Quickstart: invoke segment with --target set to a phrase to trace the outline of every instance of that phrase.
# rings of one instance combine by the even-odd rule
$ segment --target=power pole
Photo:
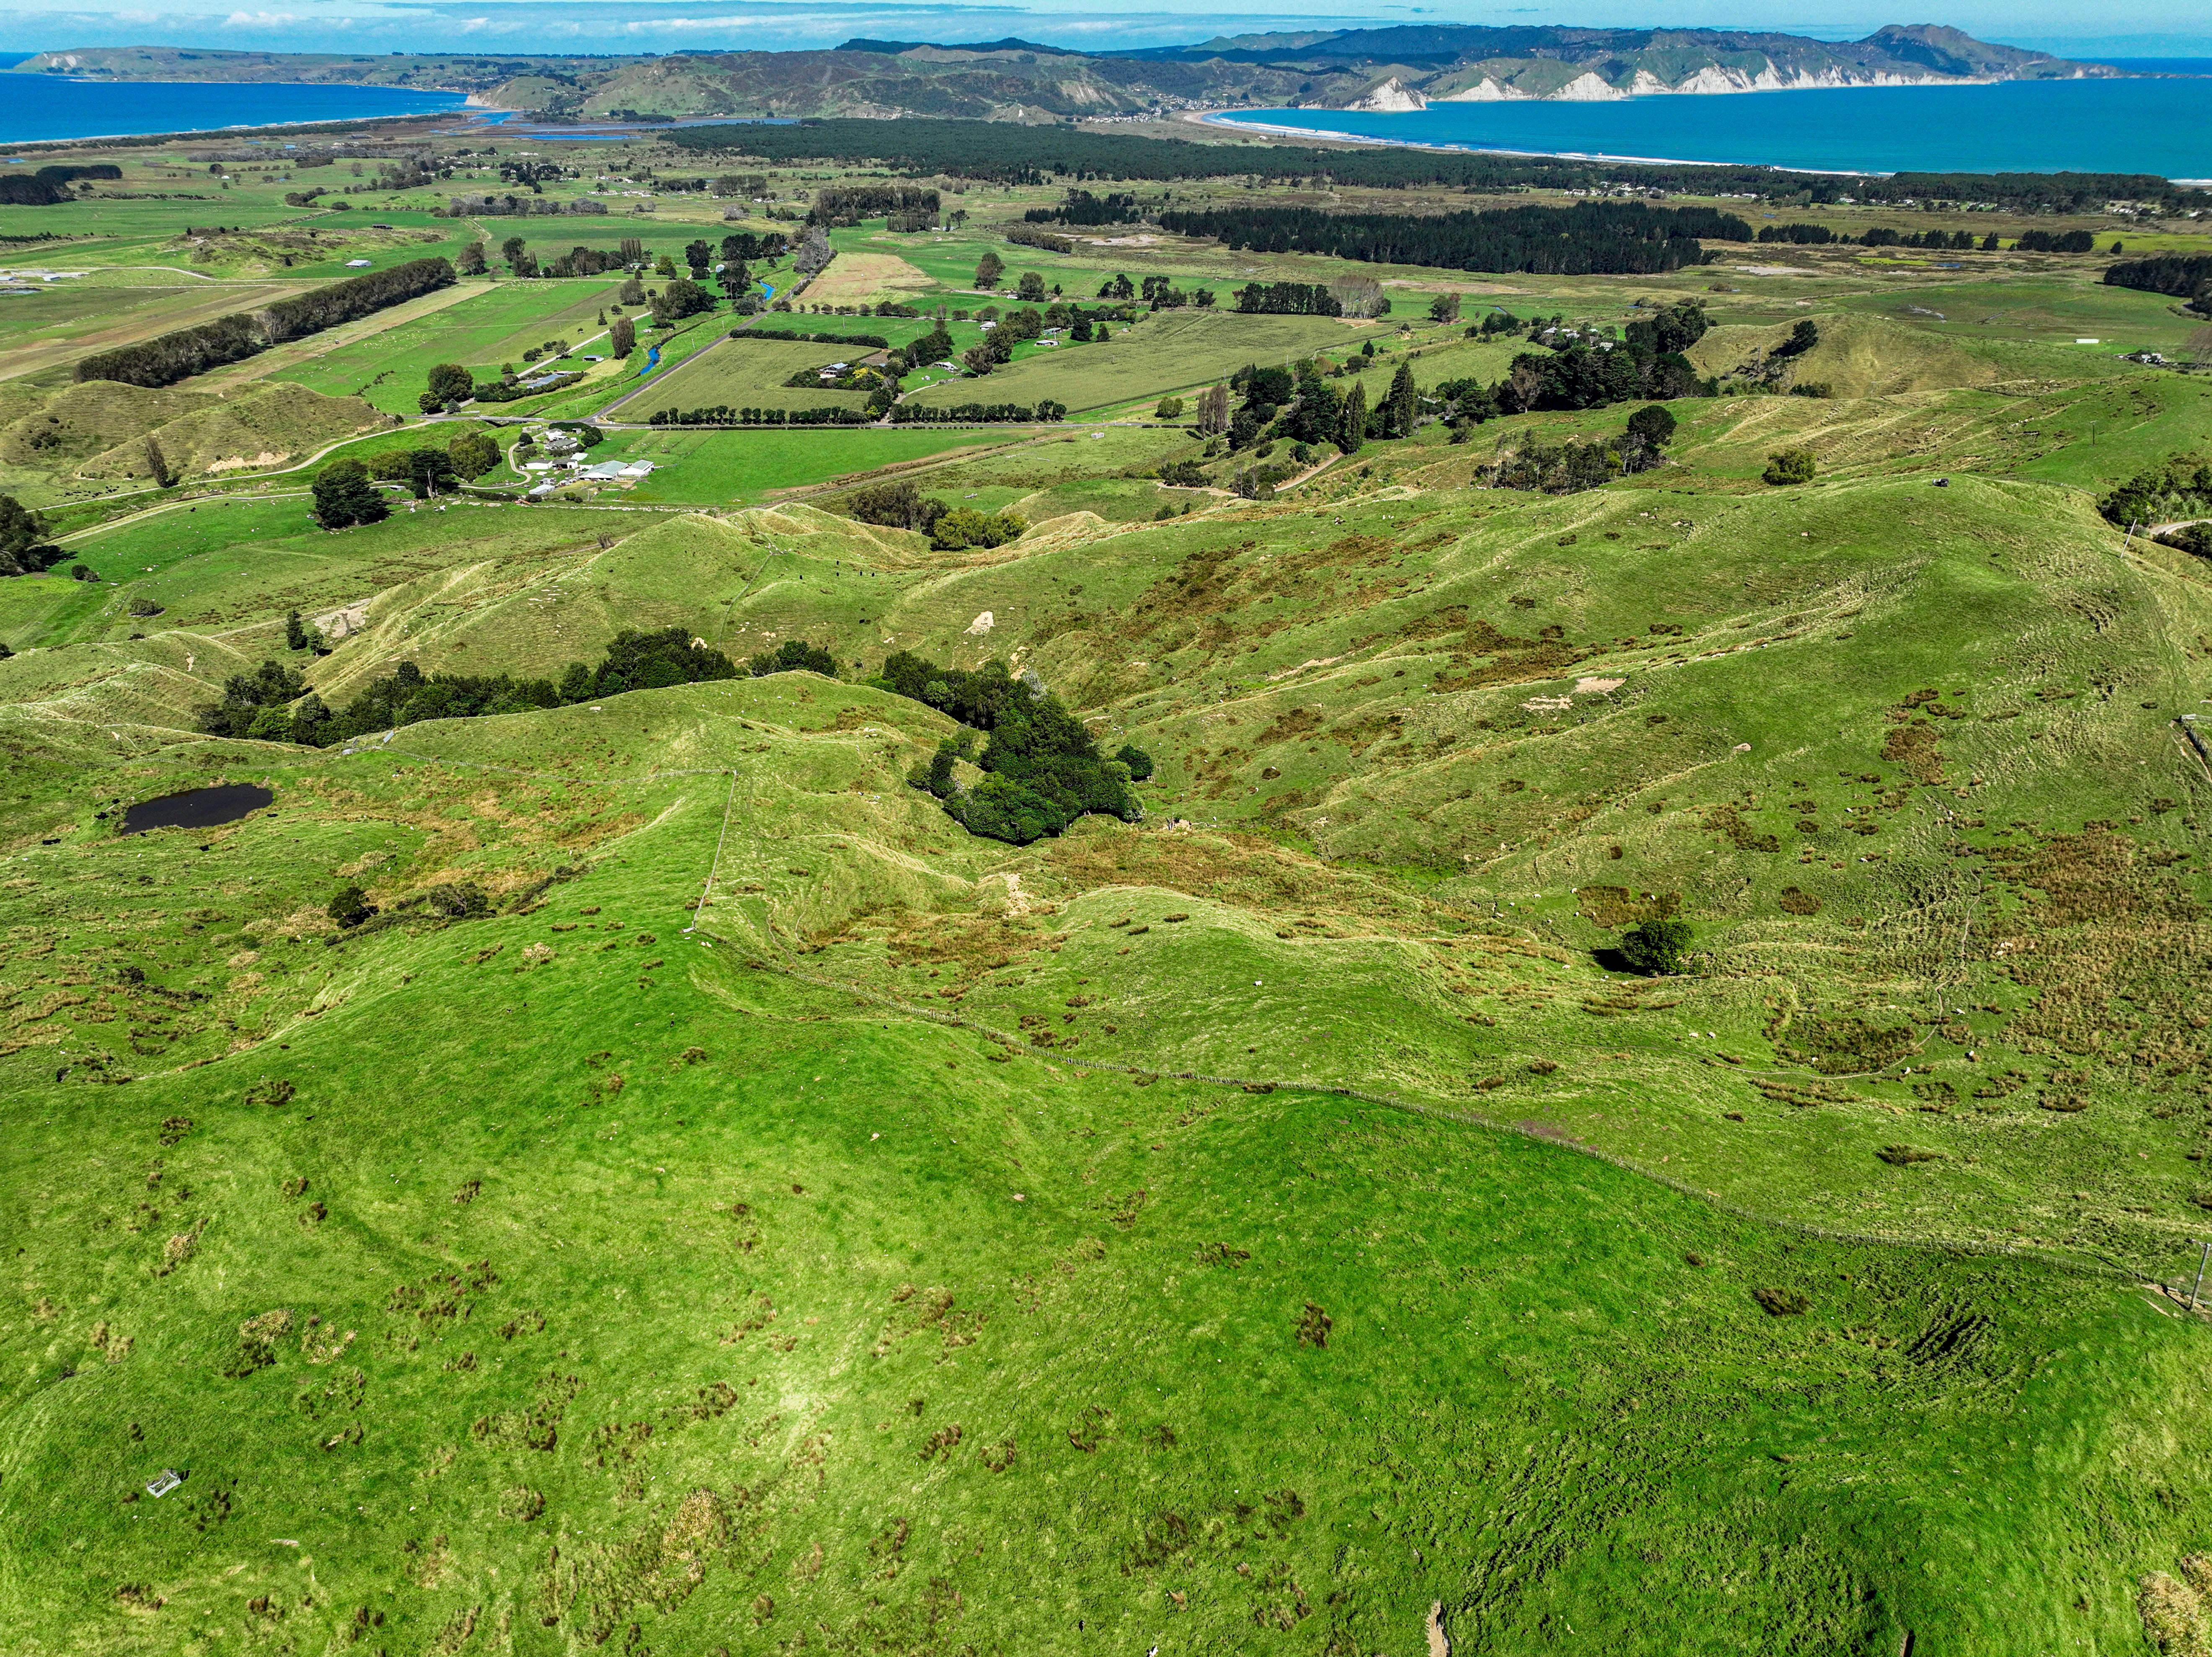
[[[2189,1308],[2192,1312],[2197,1309],[2198,1296],[2205,1272],[2207,1259],[2212,1259],[2212,1240],[2208,1240],[2203,1245],[2199,1267],[2189,1301]]]

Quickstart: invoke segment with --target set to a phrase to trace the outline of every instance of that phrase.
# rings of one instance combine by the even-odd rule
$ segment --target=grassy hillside
[[[26,1654],[1275,1653],[1973,1653],[2196,1649],[2211,1638],[2198,1266],[2212,1228],[2212,1051],[2194,991],[2212,965],[2211,768],[2186,729],[2212,691],[2212,574],[2201,558],[2113,530],[2096,501],[2144,467],[2212,456],[2206,379],[2118,359],[2191,324],[2057,261],[1962,253],[1954,272],[1787,248],[1811,276],[1712,264],[1650,282],[1396,271],[1381,322],[1168,313],[915,397],[1068,403],[1078,416],[1045,429],[609,430],[591,458],[656,460],[650,479],[539,504],[391,491],[386,520],[332,533],[311,519],[313,471],[230,474],[361,430],[360,455],[487,428],[411,416],[430,363],[497,364],[596,320],[607,284],[520,280],[177,388],[0,385],[0,464],[82,568],[0,581],[0,1617]],[[1479,304],[1614,329],[1689,294],[1714,316],[1662,464],[1572,494],[1497,487],[1516,449],[1619,438],[1633,405],[1525,414],[1291,459],[1144,416],[1160,393],[1307,354],[1385,388],[1504,376],[1528,339],[1465,337]],[[1046,685],[1099,742],[1152,756],[1135,821],[1093,815],[1024,847],[970,835],[911,779],[957,728],[944,713],[866,683],[896,651]],[[520,712],[378,726],[327,749],[203,734],[228,679],[280,667],[340,710],[397,671],[556,679],[635,628],[675,629],[742,673]],[[565,415],[837,397],[779,383],[843,348],[727,343],[726,310],[663,333],[660,371],[558,394]],[[133,159],[108,264],[222,204],[218,270],[274,246],[289,162],[265,157],[224,184],[171,156]],[[890,480],[1028,527],[988,549],[854,519],[854,485]],[[720,197],[669,189],[650,214],[527,225],[539,247],[720,233]],[[951,303],[996,221],[1056,191],[976,185],[965,231],[896,248]],[[330,173],[399,250],[507,229],[429,217],[431,186]],[[1134,244],[1030,261],[1060,276],[1244,269],[1243,254]],[[268,792],[230,821],[125,833],[131,807],[217,783]],[[867,225],[838,231],[848,279],[930,300]],[[1692,929],[1683,972],[1631,973],[1623,932],[1663,918]],[[610,148],[551,191],[642,187],[637,149]],[[928,323],[828,312],[780,323],[911,338]],[[750,677],[744,663],[798,640],[836,669]],[[134,476],[149,432],[190,480],[166,492]],[[1326,261],[1249,256],[1254,276],[1327,281]],[[1405,319],[1453,282],[1472,304],[1455,325]],[[492,160],[462,155],[441,187],[490,188]],[[1765,483],[1771,455],[1799,447],[1812,480]]]

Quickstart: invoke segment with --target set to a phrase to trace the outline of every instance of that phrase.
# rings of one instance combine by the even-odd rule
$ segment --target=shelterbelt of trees
[[[150,388],[167,385],[209,369],[252,355],[273,345],[349,321],[451,284],[456,279],[453,264],[443,257],[417,260],[331,283],[250,313],[230,313],[206,324],[88,356],[76,363],[76,381],[110,380]]]
[[[1549,275],[1660,274],[1703,262],[1701,237],[1749,243],[1754,233],[1743,218],[1708,208],[1653,208],[1638,202],[1583,202],[1567,208],[1530,206],[1431,215],[1375,213],[1334,215],[1304,208],[1241,207],[1160,215],[1162,228],[1177,234],[1216,240],[1234,249],[1274,253],[1310,252],[1366,262],[1416,264],[1438,268]]]
[[[2117,264],[2105,271],[2105,284],[2185,298],[2191,309],[2212,317],[2212,255],[2162,255]]]

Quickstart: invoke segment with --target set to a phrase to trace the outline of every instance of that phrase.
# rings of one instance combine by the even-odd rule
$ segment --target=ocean
[[[1696,95],[1654,95],[1608,102],[1434,103],[1424,111],[1388,115],[1313,109],[1248,110],[1218,118],[1223,124],[1341,135],[1395,143],[1611,159],[1766,164],[1816,171],[1887,173],[1906,171],[2137,173],[2191,179],[2212,179],[2212,60],[2158,60],[2167,77]]]
[[[58,76],[9,73],[0,82],[7,95],[0,104],[0,145],[48,141],[420,114],[460,110],[466,101],[463,94],[410,89],[297,84],[235,84],[188,82],[98,82]]]

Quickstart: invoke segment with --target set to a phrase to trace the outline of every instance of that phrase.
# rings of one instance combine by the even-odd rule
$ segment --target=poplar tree
[[[1367,416],[1367,407],[1364,383],[1355,382],[1353,388],[1346,400],[1341,427],[1335,444],[1346,456],[1357,452],[1364,440]]]
[[[1410,362],[1401,361],[1395,372],[1388,394],[1386,423],[1388,435],[1396,439],[1413,435],[1417,413],[1418,394]]]

